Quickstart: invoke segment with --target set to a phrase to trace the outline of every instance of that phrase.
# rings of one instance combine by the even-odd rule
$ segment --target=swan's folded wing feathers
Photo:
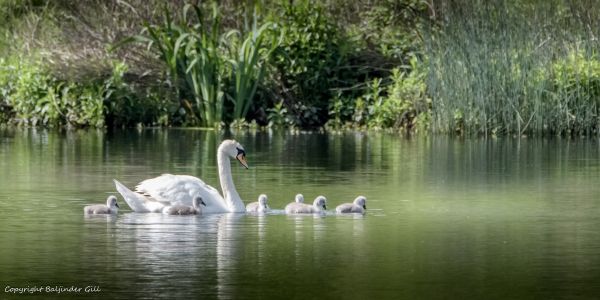
[[[218,210],[226,209],[221,201],[222,197],[218,191],[213,187],[205,183],[196,177],[185,175],[180,175],[164,174],[158,177],[145,180],[139,183],[136,187],[136,192],[146,194],[149,198],[162,203],[168,203],[165,205],[176,205],[178,204],[191,206],[193,201],[194,197],[199,196],[203,199],[207,206],[206,211]]]

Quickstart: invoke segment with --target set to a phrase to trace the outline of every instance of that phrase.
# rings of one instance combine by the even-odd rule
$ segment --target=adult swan
[[[236,158],[246,169],[248,168],[243,147],[237,142],[233,140],[225,140],[220,145],[217,152],[217,160],[220,182],[223,193],[222,197],[216,189],[194,176],[165,174],[155,178],[144,180],[136,186],[136,191],[132,191],[116,180],[114,180],[117,190],[123,197],[132,210],[136,212],[160,212],[165,206],[178,204],[191,205],[195,197],[201,197],[207,206],[202,208],[203,213],[245,212],[245,207],[234,185],[231,175],[230,158]]]

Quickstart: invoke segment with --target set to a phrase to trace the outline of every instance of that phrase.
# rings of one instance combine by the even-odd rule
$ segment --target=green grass
[[[583,14],[598,15],[598,8],[579,6],[566,1],[555,0],[547,3],[537,2],[524,3],[516,2],[458,1],[465,5],[456,5],[441,12],[447,19],[437,28],[431,30],[426,46],[430,62],[428,90],[433,99],[433,129],[440,132],[462,132],[487,135],[502,134],[589,134],[598,132],[597,91],[587,86],[595,84],[600,75],[596,67],[598,60],[596,51],[598,44],[597,37],[600,32],[597,20],[581,18]],[[583,66],[567,68],[561,66]]]

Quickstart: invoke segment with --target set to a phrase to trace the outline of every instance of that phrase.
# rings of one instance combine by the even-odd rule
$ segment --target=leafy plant
[[[269,122],[269,127],[286,127],[292,124],[289,118],[288,112],[284,105],[283,101],[280,101],[271,108],[267,109],[268,114],[267,118]]]
[[[283,32],[279,32],[279,37],[275,34],[267,34],[267,30],[276,31],[276,24],[268,22],[258,28],[257,21],[256,8],[255,7],[252,28],[245,40],[240,43],[242,35],[239,31],[233,30],[226,34],[225,38],[229,43],[229,57],[228,61],[231,65],[232,69],[233,83],[233,93],[228,98],[234,103],[233,116],[234,120],[243,118],[247,115],[258,86],[264,77],[267,62],[271,54],[280,43],[283,36]]]
[[[287,109],[295,115],[299,115],[298,121],[300,125],[309,127],[323,124],[328,110],[328,101],[333,95],[332,90],[339,85],[340,81],[337,75],[340,67],[346,60],[346,54],[341,35],[335,25],[327,16],[322,6],[305,1],[298,4],[285,6],[283,13],[273,20],[280,24],[285,32],[284,38],[273,54],[272,62],[278,74],[275,78],[277,86],[283,87],[282,91],[277,98],[286,98]],[[313,116],[305,116],[312,113],[316,114]]]

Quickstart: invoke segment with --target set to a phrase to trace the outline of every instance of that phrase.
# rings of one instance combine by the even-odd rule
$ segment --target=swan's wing
[[[158,212],[168,203],[158,201],[147,194],[144,193],[134,192],[130,190],[125,186],[119,182],[117,180],[113,179],[117,190],[122,196],[131,209],[136,212]]]
[[[224,205],[224,200],[217,190],[196,177],[185,175],[180,175],[164,174],[155,178],[145,180],[136,186],[136,192],[144,194],[161,202],[167,202],[173,205],[181,204],[191,206],[195,196],[201,196],[206,205],[203,211],[210,212],[226,212],[227,208]]]

